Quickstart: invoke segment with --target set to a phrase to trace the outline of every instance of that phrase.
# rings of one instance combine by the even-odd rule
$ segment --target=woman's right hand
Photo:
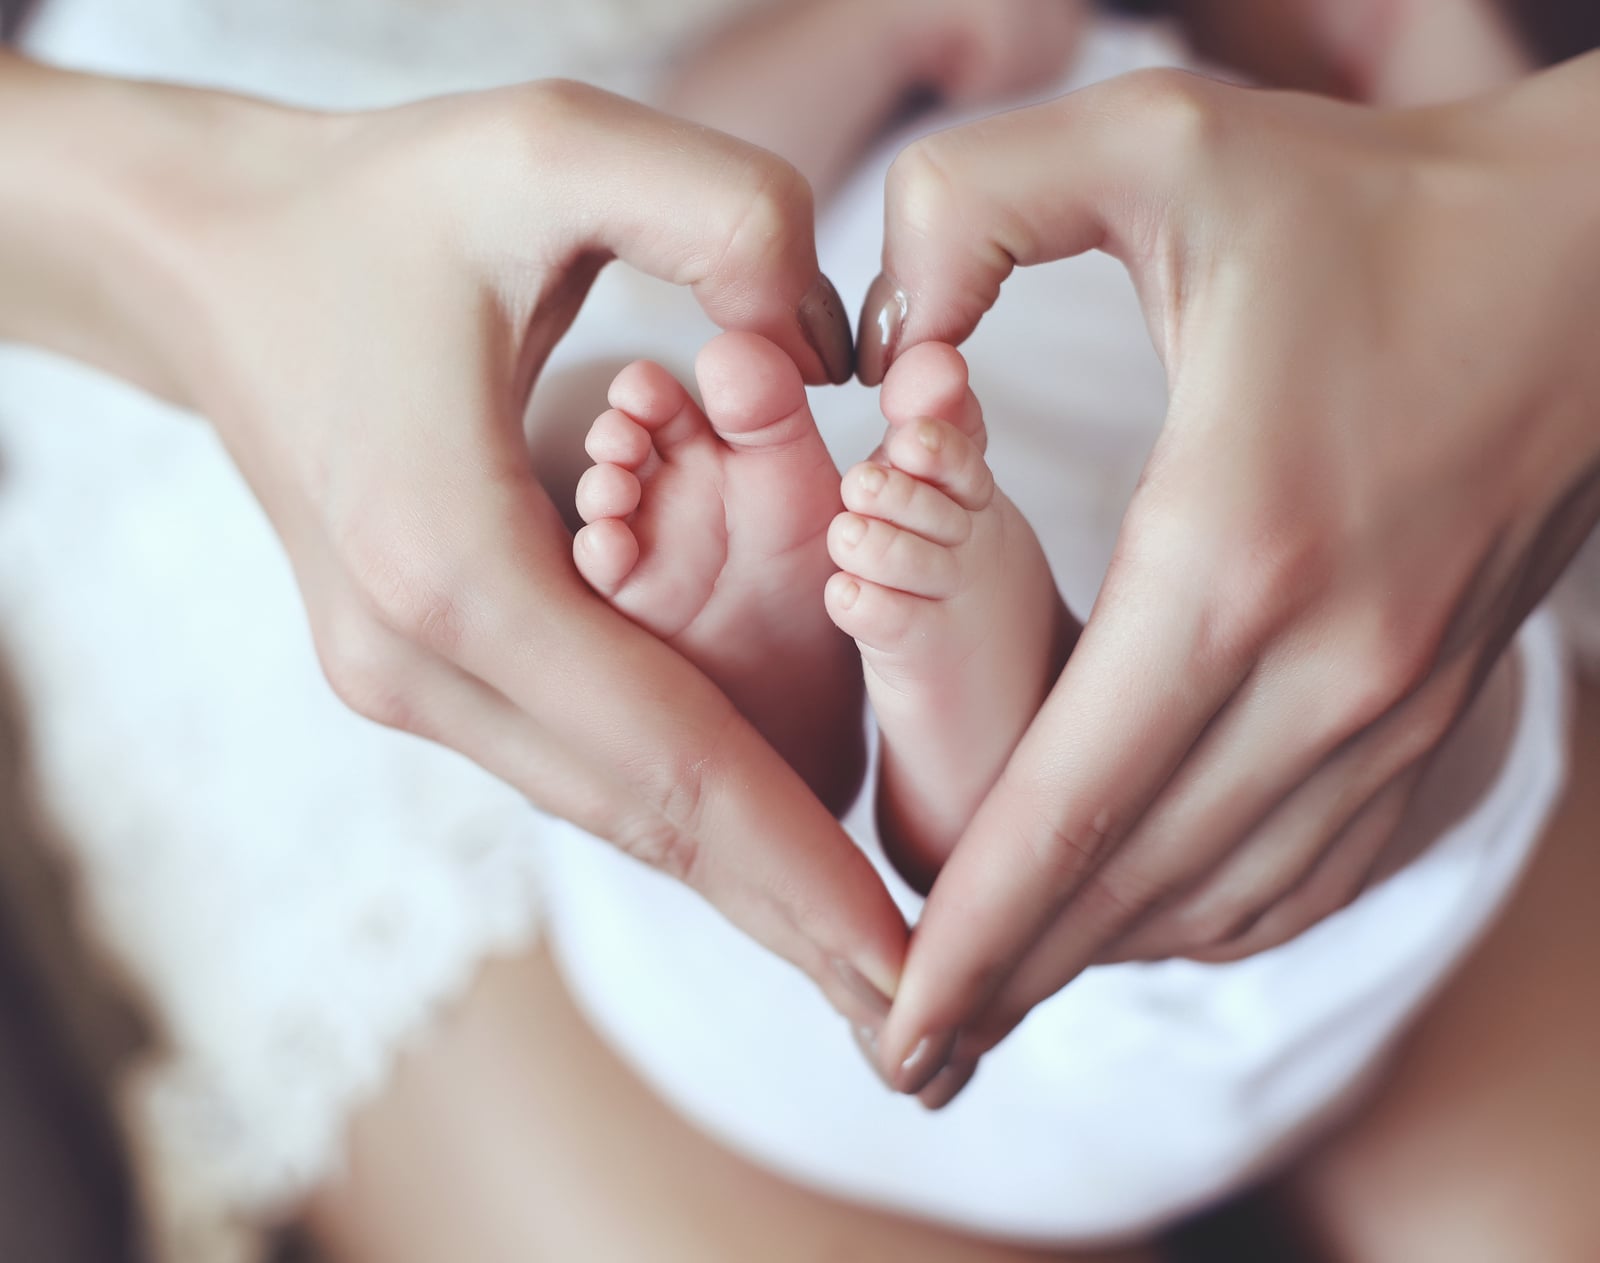
[[[810,792],[702,674],[594,596],[572,569],[570,536],[532,468],[520,423],[534,380],[601,267],[614,257],[692,289],[718,324],[760,333],[787,350],[811,381],[844,380],[852,366],[849,325],[815,259],[810,191],[794,170],[767,153],[592,89],[557,82],[442,100],[366,115],[315,117],[206,93],[80,78],[0,57],[0,332],[94,362],[206,414],[272,520],[295,568],[330,683],[358,713],[456,748],[542,805],[694,887],[752,936],[805,970],[854,1023],[879,1021],[906,945],[904,923],[872,869]]]

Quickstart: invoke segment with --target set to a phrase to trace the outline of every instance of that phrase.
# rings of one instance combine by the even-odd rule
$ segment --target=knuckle
[[[762,260],[782,251],[798,234],[810,232],[814,208],[810,184],[796,168],[775,155],[752,148],[741,156],[741,185],[728,202],[727,218],[710,238],[728,243],[711,269],[712,274],[744,275]]]
[[[363,615],[346,611],[323,621],[316,629],[313,639],[325,678],[337,698],[351,711],[382,726],[417,733],[423,729],[408,686],[404,682],[406,673],[395,670],[385,631]]]
[[[1414,625],[1397,626],[1393,619],[1373,619],[1376,629],[1352,649],[1341,677],[1342,700],[1335,708],[1344,737],[1366,731],[1405,704],[1406,711],[1401,730],[1424,740],[1424,751],[1445,734],[1455,716],[1456,689],[1428,687],[1437,670],[1436,640],[1418,634]]]
[[[625,853],[654,869],[687,885],[694,886],[699,867],[699,845],[691,833],[659,816],[649,815],[620,825],[613,842]]]
[[[582,117],[593,111],[596,104],[607,96],[601,90],[578,80],[556,77],[535,81],[526,85],[522,90],[526,95],[531,106],[546,115]]]
[[[1168,68],[1153,68],[1133,72],[1107,85],[1107,91],[1116,96],[1116,103],[1141,121],[1140,134],[1145,145],[1154,145],[1173,162],[1195,162],[1214,152],[1220,142],[1223,117],[1216,84],[1200,75]]]
[[[957,186],[951,176],[949,140],[940,133],[915,141],[902,150],[893,161],[886,177],[885,196],[894,218],[914,234],[935,237],[955,205]]]
[[[374,544],[366,534],[347,540],[345,565],[357,590],[361,592],[378,622],[405,640],[447,658],[456,656],[464,633],[464,600],[459,582],[454,577],[458,569],[440,560],[436,551],[431,555],[398,539]]]
[[[1117,840],[1114,816],[1109,809],[1101,807],[1090,811],[1072,811],[1059,815],[1042,808],[1033,813],[1033,827],[1023,835],[1029,858],[1039,876],[1054,889],[1068,888],[1081,880],[1084,874],[1094,870],[1110,852]]]
[[[700,840],[713,758],[711,754],[696,754],[687,749],[676,749],[651,761],[647,768],[631,768],[648,810],[624,825],[613,840],[628,854],[687,885],[695,886],[699,879],[703,856]]]

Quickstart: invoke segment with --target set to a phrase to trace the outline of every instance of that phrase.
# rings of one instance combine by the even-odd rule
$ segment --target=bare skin
[[[320,1191],[307,1211],[315,1236],[337,1263],[434,1263],[461,1258],[480,1263],[567,1263],[571,1260],[648,1260],[652,1263],[832,1263],[898,1263],[909,1258],[930,1263],[1156,1263],[1156,1256],[1140,1250],[1060,1253],[979,1240],[799,1189],[725,1151],[670,1112],[611,1052],[577,1011],[548,955],[536,953],[488,967],[467,997],[403,1066],[379,1102],[364,1110],[353,1128],[348,1174]]]

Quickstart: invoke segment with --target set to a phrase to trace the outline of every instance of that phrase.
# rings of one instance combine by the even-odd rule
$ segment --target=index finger
[[[809,381],[842,383],[855,369],[850,322],[833,284],[821,274],[816,254],[813,195],[807,180],[791,165],[767,150],[580,83],[553,82],[540,86],[554,130],[564,137],[554,157],[571,194],[558,203],[574,248],[602,251],[658,278],[691,287],[708,316],[722,328],[760,334],[787,352]]]
[[[1137,551],[1124,542],[1094,611],[1062,676],[938,878],[923,911],[880,1045],[883,1068],[896,1090],[916,1093],[941,1066],[960,1033],[981,1020],[1025,958],[1075,895],[1108,897],[1111,889],[1088,880],[1128,836],[1250,669],[1247,655],[1220,656],[1208,642],[1207,614],[1213,602],[1197,567],[1181,565],[1182,546],[1159,541],[1132,510],[1123,534],[1141,538]],[[1120,924],[1115,908],[1099,910],[1106,926]]]
[[[1180,71],[1138,71],[1058,98],[922,138],[900,154],[887,177],[883,272],[868,292],[859,323],[857,370],[863,384],[878,385],[898,353],[923,341],[962,343],[973,331],[1014,269],[1104,248],[1138,272],[1140,259],[1153,254],[1174,180],[1208,81]]]

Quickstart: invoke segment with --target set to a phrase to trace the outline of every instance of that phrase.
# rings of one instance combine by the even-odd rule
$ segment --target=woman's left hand
[[[1246,90],[1174,72],[1143,73],[926,140],[906,151],[890,175],[884,271],[864,313],[859,363],[870,383],[896,351],[918,342],[964,340],[1013,268],[1103,248],[1128,265],[1169,378],[1167,424],[1127,513],[1103,590],[1065,673],[931,891],[879,1049],[890,1082],[937,1105],[958,1092],[982,1053],[1091,963],[1136,958],[1236,959],[1287,941],[1354,898],[1382,855],[1421,773],[1530,609],[1542,598],[1600,513],[1600,149],[1589,121],[1600,106],[1600,57],[1591,57],[1500,96],[1448,109],[1393,114],[1307,97]]]

